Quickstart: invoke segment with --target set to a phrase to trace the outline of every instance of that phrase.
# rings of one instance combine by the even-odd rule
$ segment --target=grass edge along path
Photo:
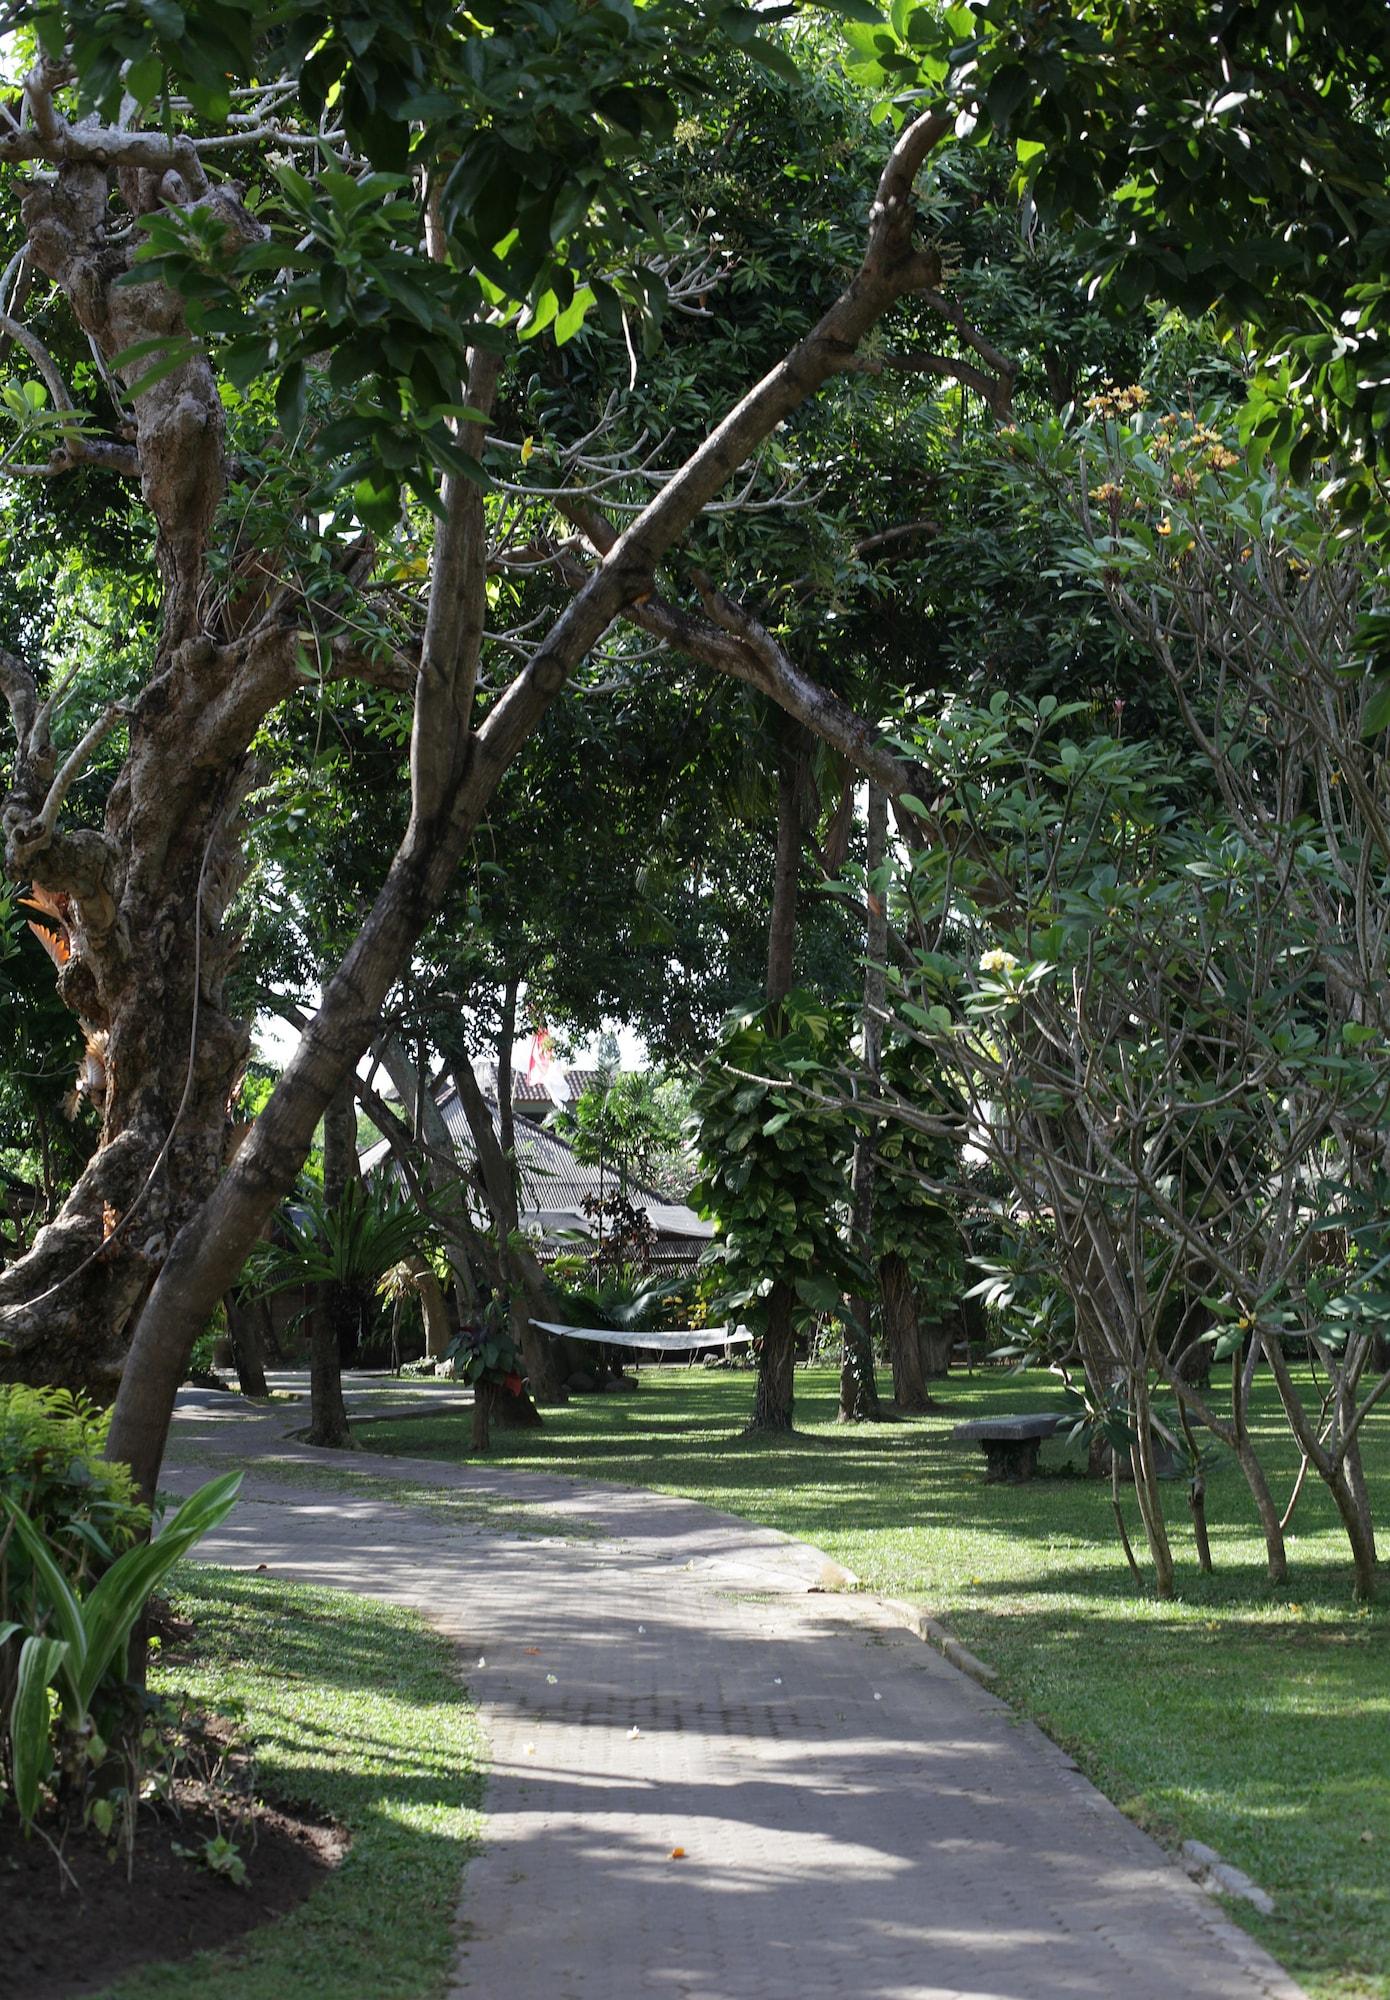
[[[1045,1476],[1021,1488],[984,1484],[980,1452],[949,1443],[955,1422],[1003,1410],[1056,1408],[1060,1390],[1051,1376],[991,1370],[943,1383],[940,1414],[874,1427],[835,1424],[836,1373],[825,1368],[797,1371],[797,1438],[774,1442],[740,1438],[753,1392],[745,1371],[644,1370],[639,1395],[582,1398],[547,1413],[544,1430],[497,1434],[487,1465],[648,1487],[690,1498],[810,1541],[860,1576],[868,1590],[913,1601],[947,1622],[965,1645],[1000,1670],[993,1689],[1065,1747],[1102,1791],[1165,1843],[1201,1839],[1271,1891],[1277,1910],[1268,1920],[1240,1901],[1227,1907],[1319,2000],[1390,2000],[1390,1574],[1372,1610],[1351,1604],[1349,1556],[1327,1494],[1310,1478],[1290,1538],[1291,1583],[1279,1592],[1268,1588],[1240,1474],[1217,1460],[1208,1477],[1216,1576],[1201,1578],[1192,1556],[1182,1481],[1166,1487],[1179,1568],[1178,1601],[1163,1605],[1133,1592],[1110,1524],[1108,1483],[1083,1479],[1062,1441],[1044,1447]],[[465,1463],[470,1457],[467,1416],[362,1425],[358,1440],[370,1450]],[[1296,1464],[1266,1383],[1257,1393],[1257,1437],[1278,1493],[1287,1493]],[[1376,1412],[1363,1440],[1376,1515],[1390,1535],[1390,1412]]]
[[[313,1807],[348,1829],[352,1844],[343,1862],[302,1905],[225,1949],[170,1963],[142,1965],[100,1993],[103,2000],[281,2000],[436,2000],[448,1988],[456,1952],[454,1920],[465,1861],[476,1847],[481,1820],[482,1736],[451,1645],[416,1613],[348,1593],[189,1563],[176,1572],[172,1593],[178,1611],[195,1625],[195,1639],[151,1673],[160,1692],[186,1690],[208,1708],[236,1716],[256,1744],[259,1789],[267,1796]]]

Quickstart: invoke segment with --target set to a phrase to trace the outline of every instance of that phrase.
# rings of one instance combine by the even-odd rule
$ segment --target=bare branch
[[[11,860],[24,865],[50,842],[56,826],[58,815],[69,790],[116,722],[129,712],[123,703],[111,703],[87,730],[53,777],[39,815],[27,825],[11,829],[9,851]]]

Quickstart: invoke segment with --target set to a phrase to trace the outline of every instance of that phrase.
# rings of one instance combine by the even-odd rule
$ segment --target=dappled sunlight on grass
[[[175,1573],[177,1608],[194,1622],[195,1640],[153,1671],[156,1686],[190,1692],[210,1708],[242,1718],[255,1743],[258,1781],[270,1798],[308,1803],[348,1829],[353,1843],[340,1868],[304,1904],[227,1952],[138,1970],[118,1983],[103,2000],[285,2000],[437,2000],[454,1957],[452,1918],[463,1867],[480,1825],[479,1731],[459,1677],[453,1648],[414,1613],[335,1591],[191,1564]]]
[[[1321,2000],[1390,1994],[1390,1613],[1352,1606],[1349,1553],[1329,1495],[1310,1475],[1289,1536],[1290,1583],[1271,1590],[1247,1489],[1236,1467],[1219,1457],[1208,1470],[1208,1517],[1217,1574],[1203,1578],[1194,1559],[1184,1480],[1165,1483],[1180,1595],[1167,1605],[1135,1594],[1112,1528],[1108,1485],[1084,1478],[1084,1454],[1061,1438],[1043,1445],[1043,1477],[1024,1486],[986,1485],[980,1452],[950,1443],[953,1424],[993,1412],[1061,1408],[1061,1388],[1051,1377],[990,1370],[943,1383],[939,1413],[875,1426],[836,1424],[837,1377],[827,1368],[797,1375],[797,1436],[782,1442],[741,1438],[753,1397],[746,1371],[644,1370],[638,1394],[583,1398],[547,1415],[542,1431],[499,1433],[488,1463],[645,1486],[690,1497],[814,1542],[881,1592],[926,1604],[999,1670],[1001,1691],[1045,1726],[1113,1797],[1162,1836],[1202,1838],[1270,1889],[1278,1908],[1271,1921],[1237,1912]],[[364,1444],[417,1458],[468,1459],[468,1416],[456,1414],[364,1429]],[[1258,1386],[1255,1422],[1259,1445],[1280,1505],[1291,1488],[1298,1461],[1266,1384]],[[1390,1535],[1390,1410],[1369,1420],[1363,1439],[1374,1507]],[[1136,1548],[1143,1539],[1130,1495],[1125,1503]]]

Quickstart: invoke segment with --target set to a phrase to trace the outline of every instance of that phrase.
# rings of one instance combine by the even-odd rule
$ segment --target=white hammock
[[[576,1328],[568,1325],[533,1320],[532,1324],[543,1330],[576,1341],[661,1352],[688,1352],[697,1348],[742,1346],[750,1344],[751,1336],[746,1329],[723,1326],[679,1332],[647,1332]]]

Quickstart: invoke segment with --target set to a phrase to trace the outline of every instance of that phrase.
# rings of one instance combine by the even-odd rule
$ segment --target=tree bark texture
[[[935,1407],[927,1387],[924,1372],[916,1293],[908,1264],[898,1253],[891,1253],[880,1260],[879,1275],[885,1334],[893,1381],[893,1400],[899,1410],[910,1414],[926,1411]]]
[[[793,1431],[795,1340],[794,1313],[795,1295],[790,1282],[778,1279],[767,1299],[765,1328],[761,1337],[753,1415],[746,1429],[747,1434],[785,1434]]]
[[[948,1375],[958,1331],[957,1325],[952,1321],[926,1324],[922,1322],[919,1310],[919,1334],[922,1370],[925,1380],[942,1378]]]
[[[449,1317],[442,1287],[433,1269],[422,1256],[414,1256],[409,1261],[413,1282],[420,1301],[425,1339],[425,1354],[427,1359],[440,1359],[445,1355],[451,1340]]]

